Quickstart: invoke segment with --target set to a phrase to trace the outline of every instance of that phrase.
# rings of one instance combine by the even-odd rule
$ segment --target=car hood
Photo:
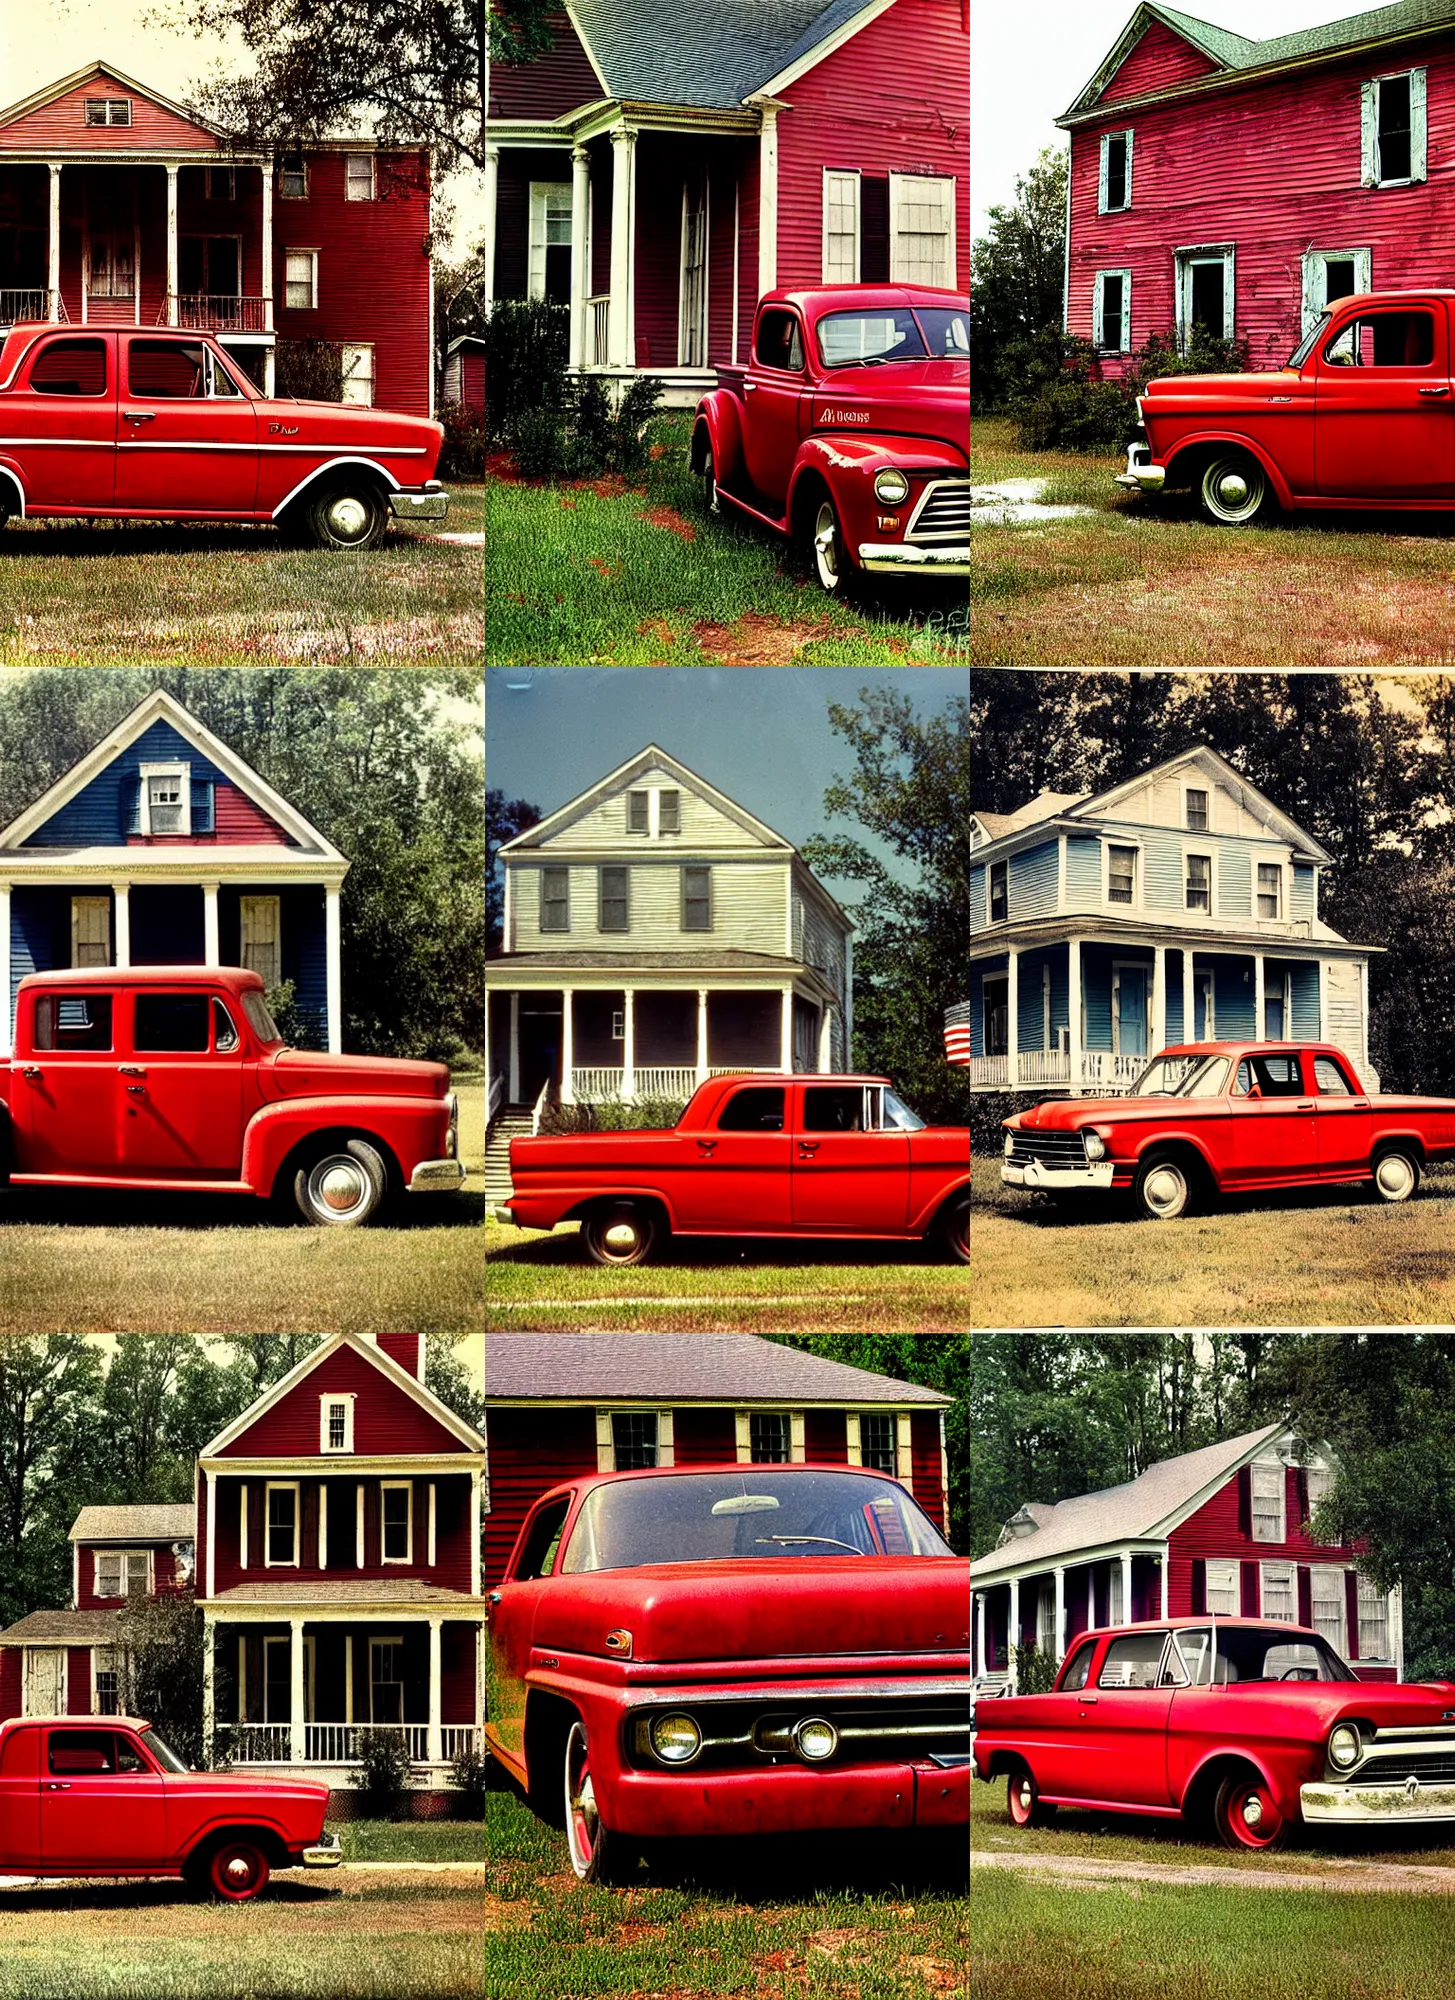
[[[1298,397],[1303,380],[1295,370],[1283,369],[1256,373],[1185,375],[1155,378],[1147,384],[1142,393],[1144,401],[1150,399],[1154,404],[1175,401],[1180,404],[1212,399],[1220,403],[1253,404],[1265,406],[1269,395]]]
[[[1178,1121],[1189,1109],[1226,1110],[1226,1100],[1217,1098],[1195,1099],[1150,1096],[1104,1099],[1047,1100],[1002,1122],[1008,1130],[1078,1131],[1090,1125],[1127,1122],[1158,1114]]]
[[[623,1629],[632,1634],[632,1660],[671,1663],[873,1653],[939,1653],[969,1646],[969,1565],[967,1559],[844,1556],[652,1565],[556,1578],[543,1594],[534,1632],[535,1646],[607,1657],[606,1633]]]
[[[260,1072],[266,1090],[275,1098],[328,1096],[337,1093],[374,1097],[385,1096],[443,1098],[449,1089],[449,1071],[445,1064],[405,1059],[328,1054],[285,1047]]]
[[[926,437],[951,442],[969,454],[969,363],[955,358],[928,358],[869,367],[838,369],[829,374],[813,393],[812,428],[907,437]]]

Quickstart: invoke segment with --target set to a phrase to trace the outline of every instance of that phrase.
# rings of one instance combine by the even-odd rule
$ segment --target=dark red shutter
[[[1358,1585],[1356,1572],[1346,1572],[1346,1610],[1348,1630],[1348,1648],[1347,1657],[1351,1662],[1359,1659]]]
[[[1191,1615],[1195,1616],[1204,1615],[1207,1609],[1206,1577],[1206,1562],[1202,1559],[1194,1559],[1192,1566]]]
[[[1300,1566],[1297,1571],[1297,1604],[1299,1622],[1306,1626],[1312,1624],[1311,1599],[1311,1583],[1310,1572],[1308,1568]]]
[[[1252,1538],[1251,1490],[1251,1472],[1249,1467],[1244,1466],[1237,1472],[1237,1494],[1238,1528],[1240,1536],[1246,1541]]]
[[[1259,1617],[1259,1583],[1258,1566],[1256,1562],[1243,1562],[1240,1566],[1240,1581],[1242,1614],[1246,1617]]]

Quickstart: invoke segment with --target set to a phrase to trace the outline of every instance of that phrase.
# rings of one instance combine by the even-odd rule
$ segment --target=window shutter
[[[1123,353],[1129,353],[1131,349],[1131,301],[1132,279],[1130,270],[1122,273],[1122,302],[1120,347]],[[1130,173],[1130,138],[1129,136],[1128,170]]]
[[[1206,1563],[1205,1559],[1194,1559],[1192,1566],[1192,1577],[1191,1616],[1205,1615],[1207,1610]]]
[[[1346,1626],[1348,1637],[1347,1659],[1352,1662],[1359,1658],[1358,1582],[1356,1571],[1348,1571],[1345,1577],[1346,1603]]]
[[[1237,1473],[1237,1501],[1238,1531],[1241,1538],[1251,1541],[1252,1531],[1251,1486],[1251,1472],[1249,1466],[1244,1466]]]
[[[1094,279],[1093,316],[1092,335],[1093,343],[1099,350],[1105,347],[1105,331],[1104,320],[1105,298],[1104,280],[1106,273],[1097,272]]]
[[[1421,182],[1427,178],[1427,166],[1426,70],[1421,68],[1410,72],[1410,127],[1411,181]]]
[[[1311,1578],[1309,1568],[1300,1566],[1297,1571],[1297,1605],[1299,1622],[1306,1626],[1312,1624]]]
[[[1376,186],[1377,86],[1372,78],[1361,85],[1361,184],[1366,187]]]
[[[1099,160],[1098,213],[1107,213],[1108,149],[1110,135],[1105,133],[1100,136]]]
[[[214,832],[214,781],[206,779],[193,779],[191,790],[191,823],[193,834]]]
[[[1125,157],[1124,208],[1130,209],[1133,201],[1133,160],[1134,132],[1129,128],[1123,135],[1125,142]]]
[[[141,780],[138,776],[128,782],[125,811],[125,830],[129,833],[139,834],[141,830]]]
[[[1255,1562],[1245,1562],[1240,1565],[1240,1585],[1242,1616],[1257,1618],[1260,1614],[1259,1565]]]

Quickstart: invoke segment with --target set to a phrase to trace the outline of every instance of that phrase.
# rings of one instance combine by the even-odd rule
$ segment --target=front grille
[[[1455,1784],[1455,1754],[1417,1753],[1403,1756],[1392,1755],[1387,1758],[1376,1757],[1360,1766],[1349,1782],[1355,1786],[1401,1785],[1407,1778],[1414,1777],[1422,1784]]]
[[[1007,1157],[1014,1163],[1027,1164],[1035,1160],[1048,1168],[1083,1168],[1087,1164],[1083,1137],[1080,1132],[1016,1131],[1011,1134],[1013,1144],[1011,1153]]]
[[[890,1697],[869,1703],[808,1696],[737,1702],[694,1703],[689,1693],[671,1709],[691,1715],[703,1732],[703,1748],[690,1764],[676,1768],[694,1772],[707,1768],[758,1767],[768,1764],[803,1764],[792,1741],[795,1724],[809,1718],[827,1719],[839,1733],[838,1747],[824,1769],[889,1759],[917,1759],[968,1752],[970,1731],[968,1696]],[[646,1733],[652,1714],[663,1712],[663,1703],[628,1719],[625,1748],[637,1768],[664,1769],[652,1753]]]
[[[930,487],[908,533],[907,540],[915,542],[963,539],[969,535],[971,519],[971,496],[969,480],[938,481]]]

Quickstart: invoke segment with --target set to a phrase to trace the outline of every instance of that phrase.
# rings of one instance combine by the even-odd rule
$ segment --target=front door
[[[26,1715],[51,1717],[65,1712],[65,1676],[66,1654],[63,1649],[43,1648],[27,1648],[24,1653],[25,1665],[24,1702]]]
[[[146,1867],[166,1860],[165,1780],[145,1759],[129,1731],[57,1727],[46,1731],[47,1745],[40,1776],[40,1840],[42,1864],[47,1867]]]
[[[241,1167],[244,1068],[240,1029],[226,1002],[202,989],[136,991],[131,1000],[130,1050],[118,1067],[117,1085],[123,1171],[139,1177],[198,1179],[237,1177]]]
[[[1194,1040],[1203,1041],[1215,1039],[1216,1032],[1215,1015],[1215,988],[1213,971],[1208,970],[1194,973]]]
[[[136,304],[135,261],[135,229],[131,224],[117,228],[92,230],[88,236],[89,270],[87,285],[88,313],[95,305],[94,316],[98,321],[134,320]]]
[[[1315,472],[1318,494],[1344,498],[1397,499],[1446,498],[1455,493],[1455,397],[1452,393],[1444,305],[1422,301],[1399,307],[1362,309],[1342,321],[1320,347],[1316,365]]]
[[[69,986],[65,991],[40,992],[30,999],[30,1055],[19,1058],[12,1099],[18,1138],[15,1178],[117,1174],[121,1164],[121,1133],[118,1113],[119,1065],[127,1058],[116,1049],[113,994]],[[22,1046],[28,1024],[21,1022]]]
[[[1144,966],[1123,964],[1114,968],[1112,998],[1113,1026],[1113,1048],[1118,1054],[1144,1058],[1148,1055],[1148,972]]]
[[[824,1083],[799,1084],[793,1137],[792,1212],[794,1227],[864,1235],[905,1229],[908,1218],[910,1141],[907,1131],[883,1128],[878,1103],[881,1093],[861,1084]]]
[[[1166,1632],[1161,1630],[1141,1630],[1113,1639],[1107,1647],[1093,1688],[1083,1691],[1077,1734],[1086,1789],[1078,1796],[1116,1800],[1129,1805],[1160,1806],[1169,1803],[1166,1746],[1167,1725],[1174,1689],[1162,1669]]]
[[[708,201],[706,178],[684,183],[679,308],[678,366],[703,367],[707,353],[707,257]]]
[[[75,331],[42,338],[23,365],[19,381],[5,399],[4,430],[22,470],[28,508],[38,511],[68,509],[84,512],[112,506],[115,482],[117,411],[115,336]]]
[[[783,1084],[746,1083],[725,1097],[711,1131],[674,1135],[680,1158],[671,1188],[679,1227],[687,1232],[696,1229],[756,1231],[786,1229],[790,1222],[790,1176],[791,1142],[788,1130],[787,1087]]]
[[[752,485],[769,512],[780,515],[785,508],[789,477],[800,442],[807,386],[805,371],[805,333],[798,315],[787,307],[766,307],[759,317],[752,360],[745,379],[746,415],[744,425],[744,453]]]
[[[148,514],[246,514],[254,509],[258,479],[257,423],[254,404],[204,341],[157,340],[135,333],[122,338],[123,381],[117,430],[116,505]]]

